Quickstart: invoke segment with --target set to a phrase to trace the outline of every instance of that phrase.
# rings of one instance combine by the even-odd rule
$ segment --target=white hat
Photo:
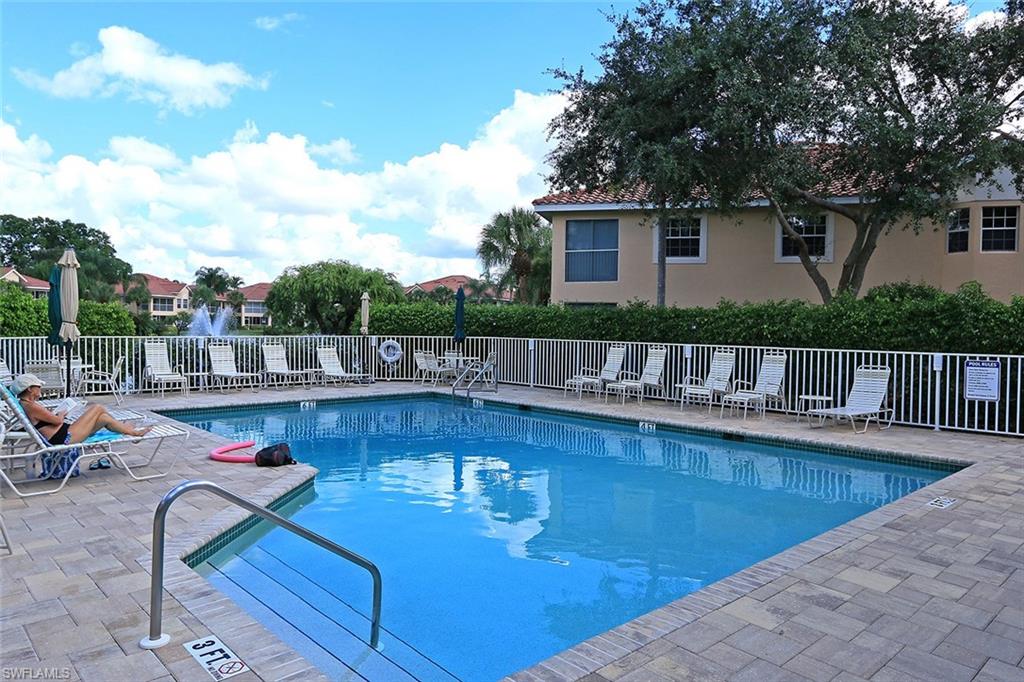
[[[15,396],[19,396],[33,386],[42,386],[46,383],[40,379],[36,375],[29,373],[25,373],[16,377],[10,386],[10,390]]]

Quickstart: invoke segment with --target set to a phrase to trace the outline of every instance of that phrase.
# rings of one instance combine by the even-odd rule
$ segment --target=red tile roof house
[[[191,294],[194,285],[145,273],[137,273],[137,276],[144,278],[151,295],[150,302],[142,306],[143,310],[149,311],[153,317],[170,317],[182,311],[192,313]],[[246,299],[240,314],[240,326],[261,325],[270,325],[270,318],[265,309],[265,298],[272,284],[264,282],[242,287],[240,290]],[[120,284],[114,288],[118,295],[123,296],[124,291]],[[226,296],[222,295],[217,297],[219,303],[226,302]],[[136,304],[127,304],[130,309],[137,312]]]
[[[19,273],[13,266],[4,266],[0,268],[0,281],[7,281],[18,285],[35,298],[42,298],[48,295],[50,288],[48,281],[42,280]]]
[[[469,282],[473,279],[468,276],[462,275],[450,275],[444,277],[413,284],[405,287],[404,290],[406,296],[416,291],[421,291],[428,294],[438,287],[443,286],[449,289],[454,293],[462,285],[468,296],[470,292]],[[511,291],[503,291],[497,296],[493,288],[487,290],[485,293],[499,302],[504,303],[510,303],[513,299],[513,295]]]

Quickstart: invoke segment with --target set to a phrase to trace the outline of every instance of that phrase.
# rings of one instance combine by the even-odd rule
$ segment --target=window
[[[827,214],[813,216],[801,216],[797,215],[787,216],[790,225],[803,239],[807,245],[809,256],[813,259],[822,262],[831,262],[833,249],[832,228],[832,222]],[[798,242],[787,236],[782,228],[781,224],[776,223],[776,262],[799,262],[799,253]]]
[[[1016,251],[1017,247],[1018,215],[1018,206],[1001,206],[999,207],[982,207],[981,234],[981,251],[985,252]]]
[[[266,311],[266,307],[263,301],[256,302],[246,301],[244,304],[244,310],[246,315],[263,315]]]
[[[666,229],[666,261],[670,263],[706,263],[706,226],[705,219],[700,216],[689,216],[669,219]],[[653,262],[657,262],[657,231],[654,230],[654,249]]]
[[[970,208],[962,208],[951,211],[947,225],[947,253],[959,253],[968,251],[969,243],[969,232],[970,212]]]
[[[175,300],[177,309],[182,310],[188,308],[188,298],[179,298]]]
[[[153,312],[174,312],[174,299],[170,298],[159,298],[153,297]]]
[[[567,220],[566,228],[565,282],[616,281],[618,277],[617,267],[618,255],[618,220]]]

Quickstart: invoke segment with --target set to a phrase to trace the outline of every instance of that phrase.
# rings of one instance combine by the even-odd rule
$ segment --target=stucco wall
[[[640,211],[573,211],[548,214],[553,226],[552,302],[625,303],[635,299],[654,301],[656,292],[656,271],[653,230]],[[739,301],[761,301],[773,299],[803,299],[820,303],[820,297],[801,263],[776,263],[776,226],[767,209],[746,209],[738,216],[707,215],[706,263],[669,263],[666,278],[666,303],[679,306],[712,306],[723,298]],[[866,272],[865,289],[881,283],[900,281],[925,282],[953,291],[966,280],[978,280],[991,295],[1006,301],[1014,294],[1024,294],[1024,226],[1018,226],[1018,250],[1013,253],[980,253],[981,205],[1020,205],[1020,202],[987,201],[960,204],[972,207],[970,245],[968,253],[946,254],[946,231],[929,226],[917,233],[898,229],[882,236]],[[565,231],[567,219],[619,219],[618,282],[565,282]],[[855,231],[851,222],[839,216],[829,215],[833,222],[833,260],[819,267],[832,286],[837,283],[843,259],[848,252]]]

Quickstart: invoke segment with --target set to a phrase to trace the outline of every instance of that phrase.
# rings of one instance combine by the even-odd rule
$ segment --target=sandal
[[[109,460],[105,456],[97,461],[95,463],[99,469],[110,469],[112,466]]]
[[[97,470],[101,468],[99,459],[90,463],[88,469],[92,471]]]

